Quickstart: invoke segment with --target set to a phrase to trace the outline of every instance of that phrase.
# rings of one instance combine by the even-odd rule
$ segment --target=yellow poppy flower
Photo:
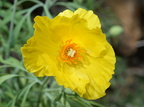
[[[110,44],[107,42],[105,34],[102,33],[101,26],[100,22],[97,16],[92,11],[88,11],[84,9],[80,8],[74,12],[67,10],[61,13],[53,19],[49,19],[49,18],[45,16],[41,17],[42,16],[36,16],[35,21],[34,27],[35,29],[34,34],[21,49],[24,57],[24,64],[27,70],[32,73],[39,77],[46,76],[54,76],[58,84],[71,89],[80,95],[80,96],[90,100],[97,99],[105,95],[105,91],[110,85],[110,79],[112,78],[112,74],[114,74],[114,70],[115,58],[114,52]]]

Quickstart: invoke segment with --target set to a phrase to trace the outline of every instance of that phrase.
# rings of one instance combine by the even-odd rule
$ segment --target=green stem
[[[6,50],[6,56],[4,57],[8,58],[10,53],[10,49],[13,38],[13,34],[14,22],[14,17],[16,12],[16,8],[17,0],[14,0],[13,10],[11,18],[10,26],[10,30],[9,34],[8,43]]]
[[[63,105],[66,106],[66,99],[67,101],[66,97],[66,93],[64,91],[64,87],[62,88],[63,94]]]
[[[39,107],[39,105],[41,101],[42,97],[41,99],[43,92],[42,91],[45,87],[47,84],[50,77],[46,77],[43,82],[40,88],[38,97],[37,106],[38,107]]]
[[[46,5],[43,6],[46,16],[48,16],[51,20],[53,18],[48,9]]]
[[[57,1],[55,0],[45,0],[45,2],[43,6],[44,11],[46,16],[47,16],[52,19],[53,17],[51,14],[49,10],[52,5]]]

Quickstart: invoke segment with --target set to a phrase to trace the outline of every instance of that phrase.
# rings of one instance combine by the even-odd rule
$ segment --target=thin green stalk
[[[52,19],[53,18],[50,12],[49,11],[50,7],[54,4],[56,0],[50,1],[52,0],[45,0],[45,2],[43,6],[44,11],[46,16],[47,16]]]
[[[38,0],[21,0],[20,2],[20,0],[16,3],[19,5],[25,2],[29,1],[34,3],[41,4],[42,2]]]
[[[9,34],[8,42],[6,50],[6,55],[5,53],[6,56],[4,57],[8,58],[10,53],[10,49],[13,38],[14,35],[13,35],[14,21],[14,17],[16,12],[16,8],[17,0],[14,0],[13,10],[12,13],[10,25]]]
[[[95,106],[100,107],[105,107],[105,106],[100,104],[93,101],[89,101],[89,103]]]
[[[66,106],[66,99],[67,101],[66,97],[66,93],[64,91],[64,86],[62,90],[63,92],[63,105]]]
[[[38,97],[37,106],[38,107],[39,107],[39,105],[41,101],[42,94],[43,94],[42,90],[44,89],[47,84],[50,77],[46,77],[43,82],[40,88]]]
[[[53,18],[48,9],[46,5],[43,6],[46,16],[48,16],[51,20]]]

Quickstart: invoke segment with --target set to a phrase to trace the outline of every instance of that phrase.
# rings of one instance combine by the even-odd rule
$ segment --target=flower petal
[[[70,65],[64,64],[62,70],[57,72],[56,76],[55,77],[58,83],[58,84],[63,85],[64,85],[65,88],[69,88],[73,90],[77,90],[82,93],[85,93],[86,91],[85,86],[89,83],[89,79],[87,75],[85,73],[77,71],[78,69],[76,70],[75,68],[68,66]]]
[[[73,12],[69,10],[65,10],[65,11],[60,13],[58,16],[71,18],[72,16],[77,15],[78,15],[79,18],[82,19],[86,20],[88,25],[89,30],[90,29],[93,29],[97,27],[101,28],[101,26],[98,16],[93,13],[94,12],[90,10],[90,11],[85,10],[85,9],[80,8],[78,9],[73,13]]]
[[[90,82],[86,87],[87,92],[83,94],[82,98],[83,97],[84,97],[88,99],[96,99],[101,97],[105,95],[105,90],[110,86],[110,82],[109,82],[112,77],[112,73],[113,75],[114,73],[113,69],[114,71],[115,56],[113,50],[109,44],[109,49],[107,51],[107,55],[106,53],[103,57],[99,58],[89,57],[90,65],[86,66],[88,67],[83,67],[87,69],[82,69],[78,71],[85,70],[87,70],[87,72],[86,72],[90,79]]]
[[[62,16],[70,18],[73,16],[73,12],[69,10],[66,10],[62,12],[57,15],[59,16],[63,17]]]
[[[38,49],[40,48],[35,42],[34,44],[32,43],[36,40],[31,40],[34,38],[32,38],[28,41],[30,41],[31,45],[29,44],[23,45],[25,46],[21,48],[21,50],[24,56],[24,65],[29,72],[34,73],[35,73],[35,75],[39,77],[47,75],[52,76],[56,75],[53,73],[56,73],[52,71],[54,70],[57,70],[56,63],[53,59],[50,58],[48,54],[43,52],[40,50]]]
[[[50,70],[53,71],[52,68],[57,69],[56,64],[57,58],[55,56],[59,55],[58,54],[57,52],[59,48],[58,42],[56,45],[52,36],[52,32],[50,31],[50,27],[49,25],[51,24],[50,19],[46,18],[48,17],[43,17],[37,16],[35,19],[34,29],[35,28],[34,36],[27,41],[27,45],[26,43],[21,49],[24,56],[24,64],[26,68],[29,72],[35,73],[35,75],[39,76],[43,76],[47,75],[52,76],[54,75],[54,72],[49,72]]]
[[[97,16],[97,15],[94,14],[93,11],[90,10],[90,11],[85,10],[85,9],[80,8],[78,9],[74,12],[74,16],[76,14],[78,14],[80,18],[87,20],[89,29],[93,29],[97,27],[101,28],[101,25],[99,20]]]

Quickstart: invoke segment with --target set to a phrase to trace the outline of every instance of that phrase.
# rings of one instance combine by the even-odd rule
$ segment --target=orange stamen
[[[78,44],[74,43],[71,43],[72,40],[68,40],[64,42],[63,41],[63,46],[61,46],[61,50],[58,51],[59,53],[58,59],[63,62],[66,62],[71,64],[71,63],[75,64],[79,61],[83,60],[83,57],[79,54],[83,52],[83,53],[86,51],[82,50],[81,49],[81,48],[76,45]]]

